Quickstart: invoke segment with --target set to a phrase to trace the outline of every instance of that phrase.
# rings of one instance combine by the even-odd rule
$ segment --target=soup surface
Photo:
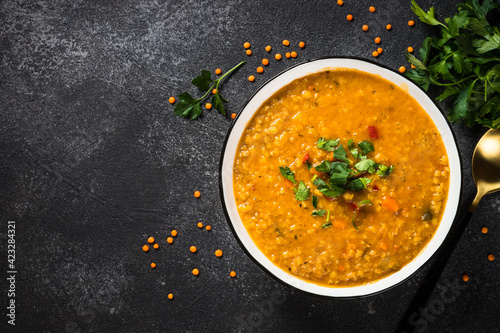
[[[430,118],[417,102],[402,89],[380,77],[364,72],[346,69],[334,69],[312,74],[296,80],[284,87],[263,104],[246,127],[238,147],[234,163],[233,187],[239,214],[252,239],[263,253],[278,267],[298,277],[318,284],[336,287],[355,285],[377,280],[398,270],[417,256],[433,235],[439,224],[446,203],[449,183],[448,159],[440,134]]]

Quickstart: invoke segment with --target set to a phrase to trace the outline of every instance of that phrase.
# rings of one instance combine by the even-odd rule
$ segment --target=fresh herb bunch
[[[200,103],[216,88],[216,93],[212,96],[211,103],[218,112],[225,116],[226,114],[224,103],[228,102],[219,94],[219,85],[222,80],[231,73],[246,62],[242,61],[219,78],[215,80],[212,80],[210,71],[206,70],[202,70],[200,75],[194,78],[191,82],[196,87],[202,92],[206,92],[202,97],[195,99],[187,92],[183,92],[179,94],[177,103],[174,109],[174,113],[179,116],[189,118],[192,120],[198,118],[202,113],[202,111]]]
[[[492,128],[500,128],[500,33],[498,27],[490,25],[486,18],[489,11],[499,6],[494,0],[485,0],[481,3],[477,0],[468,0],[464,3],[458,4],[458,13],[449,18],[445,18],[443,23],[435,19],[435,11],[432,6],[427,13],[412,0],[412,9],[423,23],[441,27],[441,38],[428,37],[424,40],[420,53],[420,60],[406,51],[407,58],[416,68],[407,72],[407,76],[419,84],[426,90],[432,85],[444,87],[444,91],[436,99],[440,101],[452,98],[452,105],[448,112],[448,117],[451,122],[457,122],[464,121],[468,127],[477,124]]]

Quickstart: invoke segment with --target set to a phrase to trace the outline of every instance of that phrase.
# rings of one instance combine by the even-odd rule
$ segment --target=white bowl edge
[[[285,283],[303,291],[317,295],[333,297],[350,297],[365,296],[377,293],[401,283],[412,275],[435,253],[446,237],[453,223],[459,204],[461,185],[461,166],[458,149],[452,132],[444,116],[428,95],[412,82],[396,72],[367,61],[349,58],[326,58],[303,63],[289,69],[270,80],[257,91],[244,107],[232,127],[226,141],[221,162],[221,190],[226,211],[235,233],[251,257],[277,278]],[[450,183],[447,201],[442,219],[436,233],[416,258],[395,273],[374,282],[350,287],[328,287],[305,281],[286,272],[274,264],[260,251],[251,238],[243,224],[237,210],[233,189],[233,168],[236,151],[242,134],[254,114],[263,103],[277,91],[287,84],[298,78],[317,72],[335,68],[343,68],[354,69],[378,75],[405,89],[423,108],[429,115],[441,134],[448,156],[450,168]]]

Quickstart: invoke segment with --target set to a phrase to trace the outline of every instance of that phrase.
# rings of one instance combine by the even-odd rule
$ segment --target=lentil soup
[[[404,90],[379,76],[351,69],[334,69],[308,75],[290,83],[276,93],[259,108],[243,132],[234,160],[233,187],[238,212],[245,227],[256,245],[276,266],[302,279],[321,285],[336,287],[346,287],[374,281],[396,272],[418,255],[432,237],[439,225],[447,199],[449,183],[449,167],[447,154],[439,131],[422,107]],[[321,167],[327,165],[332,167],[339,164],[348,171],[350,182],[334,196],[324,188],[335,188],[334,175]],[[372,169],[361,168],[359,163],[366,165],[367,160],[372,161]],[[360,189],[350,183],[362,184]],[[367,141],[372,149],[365,150]]]

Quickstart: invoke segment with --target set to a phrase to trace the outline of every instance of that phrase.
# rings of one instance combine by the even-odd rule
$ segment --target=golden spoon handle
[[[469,210],[469,212],[474,213],[476,209],[477,206],[484,195],[486,194],[484,190],[483,190],[479,187],[478,186],[478,190],[473,202],[470,207]]]

